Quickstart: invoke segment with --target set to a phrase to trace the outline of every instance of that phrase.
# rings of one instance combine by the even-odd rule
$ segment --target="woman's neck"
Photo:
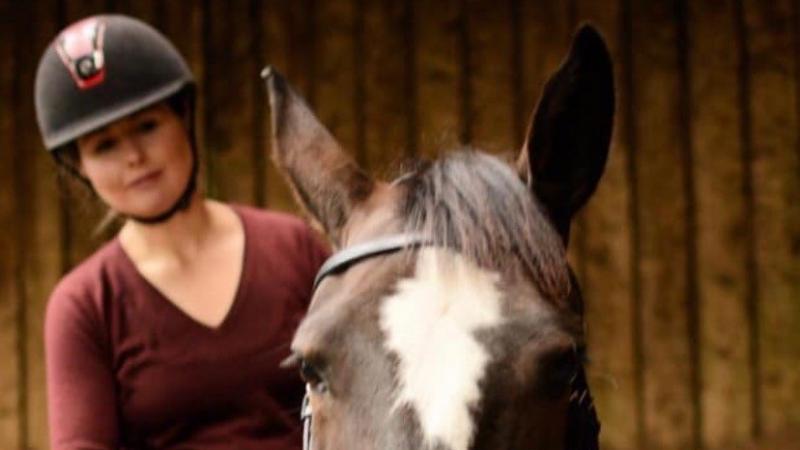
[[[204,199],[202,195],[196,194],[186,209],[179,211],[165,222],[154,224],[144,224],[129,219],[119,232],[119,238],[126,251],[135,259],[167,258],[181,264],[191,261],[194,256],[199,253],[214,233],[214,223],[211,202]]]

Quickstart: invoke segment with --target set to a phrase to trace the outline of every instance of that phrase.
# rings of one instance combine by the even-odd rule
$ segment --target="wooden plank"
[[[18,82],[15,87],[15,116],[19,122],[14,140],[18,158],[14,168],[17,230],[15,240],[18,250],[17,260],[20,264],[18,296],[22,302],[17,318],[17,326],[21,328],[19,345],[24,351],[25,364],[21,366],[20,390],[25,392],[23,405],[25,417],[20,442],[20,448],[47,448],[48,442],[44,361],[42,335],[44,312],[46,300],[64,268],[65,262],[59,244],[64,238],[60,225],[63,221],[57,177],[52,159],[44,150],[35,120],[33,108],[33,83],[39,58],[58,30],[57,12],[49,5],[30,4],[20,9],[15,36],[27,36],[15,42]]]
[[[468,0],[459,0],[458,5],[458,10],[455,24],[457,40],[456,40],[459,70],[458,84],[459,106],[459,142],[462,146],[471,144],[473,139],[474,125],[474,113],[473,70],[471,45],[473,39],[470,35],[469,7]]]
[[[128,15],[148,23],[157,29],[161,30],[164,18],[164,4],[156,0],[145,0],[141,1],[135,0],[106,0],[106,9],[110,12]]]
[[[418,26],[418,39],[419,149],[418,154],[423,157],[433,158],[441,153],[454,147],[459,140],[459,96],[458,85],[460,66],[457,58],[458,50],[457,20],[459,11],[458,1],[452,0],[434,2],[416,0],[414,4]]]
[[[637,73],[635,62],[633,18],[633,8],[630,0],[620,1],[619,32],[620,78],[620,103],[621,129],[619,135],[625,150],[625,175],[629,198],[626,214],[628,219],[630,254],[629,266],[630,286],[630,316],[632,355],[633,420],[635,424],[635,448],[648,448],[647,425],[647,411],[645,405],[645,386],[644,315],[642,287],[642,243],[640,177],[638,150],[640,145],[639,130],[636,123],[636,109],[639,103]]]
[[[315,112],[324,125],[328,128],[345,149],[351,152],[363,163],[363,148],[359,149],[364,143],[357,144],[356,131],[359,126],[363,127],[364,123],[357,123],[356,112],[359,107],[355,94],[356,77],[354,61],[362,56],[356,49],[358,37],[355,32],[356,10],[356,2],[348,1],[322,2],[318,3],[317,34],[319,41],[317,45],[317,72],[318,76],[316,92],[317,98]]]
[[[551,74],[558,68],[566,53],[572,32],[571,26],[564,3],[541,0],[523,1],[518,5],[520,21],[522,26],[521,47],[521,88],[522,107],[520,112],[523,116],[515,118],[522,121],[523,128],[527,129],[533,110],[539,98],[545,83]]]
[[[356,161],[362,166],[366,166],[368,162],[367,147],[367,102],[366,98],[367,94],[366,67],[364,55],[365,37],[364,39],[365,17],[364,0],[353,0],[353,29],[352,33],[353,45],[353,105],[356,123],[355,134]]]
[[[268,2],[263,6],[262,22],[264,27],[265,52],[268,56],[268,62],[273,65],[286,76],[289,83],[313,105],[316,100],[310,77],[316,73],[316,65],[310,66],[304,63],[311,59],[315,47],[309,40],[315,35],[308,30],[316,21],[317,9],[303,10],[306,6],[314,6],[311,1],[293,2],[284,0]],[[266,205],[272,209],[294,212],[299,211],[288,186],[271,161],[267,166],[265,187],[266,191]]]
[[[363,65],[365,74],[364,85],[365,162],[371,173],[387,179],[392,170],[397,168],[406,155],[405,147],[406,131],[405,99],[407,94],[404,89],[404,81],[405,71],[403,53],[404,37],[402,28],[406,4],[402,2],[365,1],[364,5]]]
[[[689,51],[694,39],[689,32],[689,3],[685,0],[677,0],[674,4],[673,8],[676,25],[676,40],[678,79],[678,136],[681,172],[681,196],[683,201],[684,261],[683,267],[685,279],[683,294],[685,298],[686,330],[686,340],[689,368],[689,380],[688,384],[691,414],[691,447],[695,449],[703,448],[702,430],[703,426],[703,411],[701,397],[703,370],[700,354],[700,318],[697,235],[698,223],[696,182],[695,151],[693,144],[694,131],[693,116],[694,103],[691,93],[693,76]]]
[[[633,301],[630,266],[631,254],[631,226],[627,213],[631,199],[626,169],[628,165],[627,156],[630,152],[624,131],[629,124],[621,106],[628,92],[623,88],[622,51],[617,31],[619,27],[619,4],[612,5],[597,0],[586,0],[576,3],[577,22],[590,21],[603,33],[614,61],[618,104],[609,158],[604,176],[594,196],[583,211],[579,230],[584,233],[585,243],[581,279],[585,301],[586,328],[590,363],[588,367],[589,380],[602,426],[600,447],[617,449],[636,448],[635,398],[634,367],[631,314]]]
[[[364,56],[366,43],[365,34],[365,0],[355,0],[353,5],[354,13],[352,37],[353,43],[353,94],[352,99],[355,117],[355,143],[355,153],[357,162],[363,166],[367,165],[366,110],[366,75],[365,60]]]
[[[205,153],[204,144],[204,124],[205,100],[201,94],[205,85],[205,81],[203,45],[203,11],[201,2],[165,2],[157,0],[155,8],[161,19],[153,22],[158,24],[159,28],[170,40],[187,61],[198,85],[198,91],[195,115],[195,125],[197,129],[197,138],[202,160]],[[127,0],[135,3],[135,0]]]
[[[523,58],[523,34],[527,24],[523,24],[521,13],[523,4],[522,0],[509,0],[508,5],[509,18],[508,22],[510,37],[510,62],[511,77],[510,81],[511,99],[511,124],[513,143],[514,148],[521,148],[527,128],[527,121],[530,115],[527,111],[529,105],[525,105],[522,96],[524,83]]]
[[[253,76],[253,95],[249,105],[252,116],[252,126],[250,132],[252,141],[251,151],[253,182],[252,191],[254,205],[261,207],[266,206],[266,180],[267,148],[268,124],[266,118],[268,107],[264,84],[259,77]],[[265,36],[262,17],[264,2],[260,0],[249,0],[249,21],[251,30],[250,49],[250,54],[256,69],[261,70],[266,64]]]
[[[19,389],[18,381],[20,377],[19,366],[20,355],[17,348],[17,336],[16,309],[22,305],[19,301],[15,277],[16,261],[15,245],[1,245],[0,250],[0,354],[6,362],[0,374],[0,448],[20,448],[21,429],[20,411],[18,407]],[[8,236],[14,232],[14,159],[21,149],[14,145],[14,138],[16,126],[15,119],[14,88],[16,73],[16,67],[13,48],[13,9],[10,2],[0,2],[0,60],[6,61],[5,70],[0,71],[0,148],[8,150],[0,151],[0,229]]]
[[[210,192],[216,197],[229,201],[250,204],[254,201],[253,143],[252,138],[254,93],[259,81],[258,75],[259,69],[251,53],[253,36],[249,17],[251,9],[246,0],[224,2],[207,2],[207,19],[205,56],[206,60],[205,85],[204,91],[206,96],[205,149],[214,169],[208,176],[212,187]]]
[[[417,11],[413,0],[403,0],[402,26],[403,46],[402,56],[404,63],[403,83],[405,96],[404,103],[405,127],[405,145],[406,155],[411,158],[416,158],[419,150],[419,124],[418,67],[418,53],[417,42],[418,38],[417,19]]]
[[[760,409],[763,428],[756,426],[754,431],[771,434],[800,425],[800,409],[796,401],[800,396],[800,329],[797,325],[800,314],[800,281],[797,219],[800,212],[798,202],[798,156],[796,152],[798,114],[792,94],[797,88],[794,77],[793,16],[792,1],[786,0],[773,2],[746,1],[743,5],[750,57],[752,144],[751,167],[757,276],[755,304],[751,311],[757,322],[757,360],[762,402]]]
[[[697,344],[702,350],[703,386],[703,436],[707,448],[728,448],[746,441],[750,433],[750,389],[748,373],[748,322],[743,309],[747,275],[744,270],[745,248],[741,234],[744,212],[742,206],[742,167],[740,159],[739,118],[737,91],[737,54],[732,5],[720,3],[690,2],[691,65],[693,82],[691,93],[693,100],[693,142],[697,176],[698,224],[697,234],[702,326],[701,340]]]
[[[632,4],[632,38],[634,57],[632,62],[636,76],[636,123],[638,139],[638,184],[641,231],[641,267],[642,333],[646,354],[644,375],[647,382],[644,387],[644,404],[647,448],[670,449],[687,449],[693,446],[692,430],[693,422],[689,384],[691,371],[686,309],[686,250],[684,189],[679,137],[681,132],[678,97],[680,93],[676,28],[671,5],[635,0]]]
[[[514,104],[512,99],[515,94],[512,73],[514,68],[512,56],[513,35],[511,26],[512,10],[510,2],[492,2],[471,0],[466,2],[466,18],[470,41],[470,68],[472,75],[471,81],[474,100],[472,142],[475,147],[493,153],[503,153],[513,159],[516,155],[518,148],[514,141]]]
[[[76,0],[66,1],[62,0],[58,2],[58,9],[61,9],[55,14],[61,15],[65,26],[79,20],[93,15],[106,13],[110,5],[108,0]],[[47,5],[40,2],[36,8],[44,8],[52,5]]]
[[[212,31],[213,27],[213,19],[211,13],[213,2],[209,0],[203,0],[201,4],[201,48],[200,59],[203,76],[203,83],[199,85],[198,94],[202,99],[204,105],[201,113],[196,117],[203,131],[203,154],[202,152],[205,194],[211,197],[216,196],[218,187],[218,178],[216,173],[217,159],[212,145],[208,142],[213,140],[214,132],[213,92],[212,75],[213,60],[209,56],[213,43]]]
[[[195,122],[195,131],[200,157],[200,181],[198,185],[206,191],[208,183],[207,166],[207,156],[208,152],[205,145],[205,99],[204,95],[205,83],[204,34],[203,28],[204,24],[203,6],[202,2],[167,2],[157,0],[153,8],[160,18],[151,22],[158,27],[177,48],[181,55],[186,59],[193,74],[197,85],[197,92],[194,118]],[[135,0],[126,0],[135,4]]]

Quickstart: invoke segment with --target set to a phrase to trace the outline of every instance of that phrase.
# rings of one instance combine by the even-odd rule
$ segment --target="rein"
[[[344,272],[353,265],[370,258],[409,249],[435,245],[429,239],[417,234],[395,234],[351,246],[338,251],[328,258],[319,269],[314,281],[312,293],[316,291],[323,280],[328,276]],[[598,450],[598,438],[600,427],[582,364],[571,381],[571,390],[567,429],[566,450]],[[306,384],[306,393],[302,402],[300,417],[303,424],[303,450],[311,450],[313,442],[311,428],[313,411],[310,404],[309,389]]]

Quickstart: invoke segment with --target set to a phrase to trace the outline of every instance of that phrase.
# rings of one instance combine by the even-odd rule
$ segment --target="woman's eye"
[[[299,369],[301,378],[316,392],[321,394],[327,392],[327,385],[319,370],[310,363],[304,360],[300,363],[300,369]]]
[[[97,143],[94,148],[95,153],[103,153],[112,150],[116,144],[116,140],[112,138],[104,138]]]
[[[147,133],[154,130],[158,127],[158,122],[154,119],[146,119],[139,123],[137,129],[141,133]]]

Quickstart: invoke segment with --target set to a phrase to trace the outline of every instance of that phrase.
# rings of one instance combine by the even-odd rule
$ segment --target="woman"
[[[64,277],[50,297],[45,322],[45,340],[50,430],[52,449],[182,448],[293,449],[301,447],[298,412],[303,387],[295,373],[278,368],[280,360],[288,355],[288,342],[307,305],[314,275],[327,253],[304,223],[289,216],[206,200],[196,188],[198,158],[193,126],[194,80],[184,60],[164,37],[143,22],[123,16],[108,15],[88,18],[65,29],[44,53],[37,72],[35,97],[38,122],[46,146],[60,166],[88,185],[125,222],[117,236]]]

